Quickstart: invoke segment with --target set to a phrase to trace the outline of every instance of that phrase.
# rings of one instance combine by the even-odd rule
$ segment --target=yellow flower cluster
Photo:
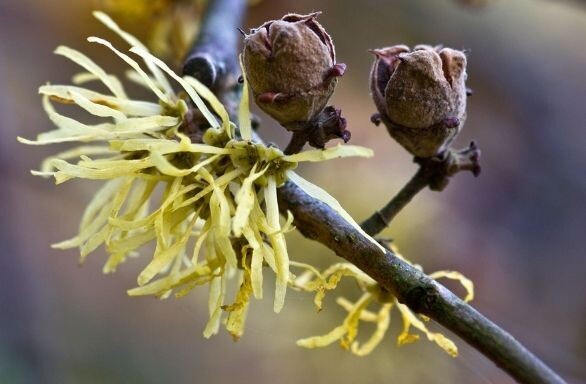
[[[330,195],[291,171],[302,161],[313,162],[348,156],[373,156],[369,149],[351,146],[339,146],[324,150],[313,150],[286,156],[278,149],[253,141],[246,85],[238,113],[238,125],[230,121],[227,111],[210,90],[191,77],[179,77],[134,37],[123,30],[104,13],[96,12],[95,17],[129,44],[130,51],[143,60],[143,66],[102,38],[90,37],[88,41],[106,47],[129,66],[128,79],[143,86],[156,96],[156,102],[130,99],[127,95],[121,81],[80,52],[66,47],[60,47],[55,51],[83,67],[86,71],[73,77],[74,85],[45,85],[40,88],[44,108],[57,129],[38,135],[36,140],[18,139],[24,143],[35,145],[69,142],[86,143],[45,160],[36,175],[54,178],[58,184],[74,178],[107,180],[88,205],[82,217],[78,236],[53,246],[62,249],[79,247],[82,260],[103,244],[109,256],[103,272],[112,272],[130,256],[137,255],[141,247],[154,243],[154,254],[137,279],[138,287],[128,291],[129,295],[183,296],[198,285],[209,285],[209,320],[204,331],[206,338],[217,333],[224,317],[227,330],[236,338],[241,336],[251,295],[260,299],[263,294],[263,266],[269,267],[276,275],[274,309],[277,313],[283,307],[287,285],[292,281],[284,233],[291,229],[292,216],[281,224],[276,189],[288,179],[294,181],[306,192],[328,204],[359,229],[359,227]],[[192,102],[209,126],[200,143],[193,143],[183,130],[190,107]],[[53,103],[73,104],[105,121],[98,124],[86,124],[59,113]],[[238,287],[233,304],[225,304],[228,280],[238,280]],[[110,94],[93,91],[81,85],[97,79],[106,86]],[[187,96],[184,100],[172,88],[170,79],[177,82]]]
[[[336,302],[348,312],[342,324],[324,335],[298,340],[297,345],[307,348],[325,347],[339,340],[340,347],[351,351],[355,355],[362,356],[370,354],[380,343],[384,337],[389,327],[391,310],[394,306],[399,310],[403,323],[403,330],[396,340],[399,346],[414,342],[419,340],[419,335],[410,332],[411,327],[416,328],[450,355],[456,357],[458,353],[456,345],[443,334],[430,331],[425,324],[428,319],[423,316],[418,317],[405,305],[398,302],[397,298],[381,287],[375,281],[352,264],[348,263],[340,263],[333,265],[321,273],[312,266],[291,261],[291,265],[306,270],[294,280],[292,287],[310,292],[315,292],[314,302],[318,310],[322,310],[322,303],[326,292],[335,289],[343,277],[349,277],[354,278],[362,292],[361,297],[354,303],[342,297],[338,297]],[[467,293],[464,299],[467,302],[473,299],[474,291],[472,282],[457,271],[439,271],[429,275],[432,279],[447,278],[459,281],[465,289]],[[369,339],[362,344],[356,340],[361,322],[376,323],[376,329]],[[377,313],[366,309],[374,304],[378,306]],[[396,255],[401,256],[393,249]]]
[[[129,295],[183,296],[199,285],[209,285],[209,320],[204,330],[206,338],[217,333],[222,322],[236,340],[242,335],[250,298],[263,297],[263,269],[268,268],[276,274],[274,311],[280,311],[284,303],[287,286],[315,293],[314,303],[320,310],[326,292],[334,289],[344,276],[354,278],[363,294],[355,304],[341,297],[336,302],[349,312],[343,323],[325,335],[299,340],[298,345],[309,348],[323,347],[339,340],[341,346],[360,356],[370,353],[382,340],[389,326],[391,308],[396,307],[402,315],[403,329],[397,340],[399,345],[416,341],[420,336],[409,332],[412,326],[453,356],[458,352],[453,342],[441,334],[429,331],[424,322],[368,276],[350,263],[335,264],[321,273],[309,265],[289,260],[284,234],[293,228],[291,213],[283,224],[280,220],[276,189],[287,180],[293,181],[307,193],[329,205],[360,231],[358,226],[333,197],[293,172],[298,162],[313,162],[348,156],[372,156],[371,150],[353,146],[339,146],[324,150],[313,150],[286,156],[278,149],[253,141],[246,79],[238,114],[238,124],[231,122],[225,108],[209,89],[191,77],[179,77],[134,37],[122,30],[105,14],[96,11],[94,16],[131,45],[130,51],[142,59],[146,70],[131,57],[101,38],[89,37],[89,41],[107,48],[132,68],[126,74],[129,80],[142,85],[156,96],[156,102],[130,99],[118,77],[108,73],[82,53],[67,47],[59,47],[55,52],[78,64],[86,70],[73,78],[74,85],[47,85],[40,87],[44,108],[57,129],[41,134],[33,141],[19,138],[20,142],[35,145],[69,142],[86,143],[46,159],[36,175],[54,177],[58,184],[74,178],[108,180],[95,195],[83,214],[78,235],[53,246],[62,249],[79,247],[82,261],[103,244],[109,256],[104,266],[104,273],[114,272],[119,265],[146,245],[154,243],[155,249],[151,259],[138,277],[138,287],[128,290]],[[193,143],[183,130],[191,107],[187,103],[193,103],[209,125],[200,143]],[[58,112],[53,103],[72,104],[106,121],[95,125],[85,124]],[[439,271],[429,276],[459,280],[468,292],[465,301],[472,300],[473,283],[457,272]],[[366,342],[359,344],[356,339],[361,321],[376,323],[376,330]],[[100,80],[111,94],[104,94],[83,87],[84,83]],[[234,279],[238,288],[231,304],[226,304],[227,286]],[[182,98],[171,88],[170,78],[178,83],[189,98]],[[305,271],[297,277],[289,272],[291,266]],[[378,304],[376,313],[367,308]]]

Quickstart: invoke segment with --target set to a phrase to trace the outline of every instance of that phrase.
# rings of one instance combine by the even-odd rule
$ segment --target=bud
[[[243,59],[244,69],[254,97],[260,108],[288,129],[295,130],[299,123],[307,122],[315,118],[325,107],[334,90],[338,77],[342,75],[345,69],[345,64],[336,64],[334,47],[331,38],[315,19],[320,13],[319,12],[306,15],[288,14],[280,20],[268,21],[245,36]]]
[[[373,98],[380,115],[372,118],[384,122],[391,136],[414,156],[425,158],[440,155],[446,149],[462,127],[466,117],[466,57],[463,52],[447,48],[418,45],[411,51],[407,46],[398,45],[372,51],[376,57],[371,73],[371,90]]]

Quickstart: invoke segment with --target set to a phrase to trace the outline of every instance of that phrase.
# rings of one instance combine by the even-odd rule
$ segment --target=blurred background
[[[404,255],[430,272],[440,269],[457,269],[475,281],[477,296],[472,305],[507,330],[572,383],[586,383],[586,259],[585,255],[586,211],[586,4],[580,1],[508,0],[466,2],[411,0],[298,0],[294,2],[271,0],[252,7],[244,27],[248,29],[289,12],[324,11],[319,20],[334,38],[339,62],[348,63],[348,71],[338,85],[333,102],[342,107],[352,132],[352,143],[372,147],[377,155],[371,160],[337,160],[300,169],[306,178],[330,191],[359,222],[385,203],[417,170],[409,155],[390,139],[383,127],[373,127],[368,118],[375,111],[368,92],[368,76],[372,58],[367,49],[397,44],[441,44],[469,51],[469,85],[475,92],[469,100],[468,119],[456,145],[463,147],[475,139],[482,149],[482,175],[476,179],[469,174],[459,174],[442,194],[424,190],[396,219],[384,235],[393,238]],[[208,341],[200,335],[207,320],[207,292],[204,288],[180,300],[157,301],[151,298],[129,298],[126,294],[146,259],[131,259],[114,275],[102,275],[103,251],[93,254],[81,268],[75,251],[53,251],[48,244],[73,236],[84,207],[99,183],[72,181],[56,188],[52,181],[30,176],[43,158],[66,147],[26,147],[16,142],[16,135],[31,138],[52,127],[42,110],[36,88],[45,82],[68,83],[77,67],[51,52],[60,43],[85,51],[111,71],[124,68],[102,49],[89,49],[86,35],[113,36],[89,15],[97,2],[62,0],[0,0],[0,253],[0,383],[223,383],[228,382],[331,383],[512,383],[509,378],[485,358],[454,336],[461,353],[455,360],[427,341],[396,347],[400,323],[397,312],[385,341],[368,357],[358,358],[336,346],[309,351],[295,346],[296,339],[325,333],[342,321],[345,312],[334,303],[336,294],[357,295],[354,285],[345,284],[327,300],[325,310],[317,314],[308,295],[290,292],[282,314],[272,314],[272,301],[253,302],[244,336],[237,344],[224,332]],[[289,235],[291,258],[326,266],[338,260],[329,250],[294,233]],[[263,137],[284,146],[288,135],[261,112]],[[144,38],[151,28],[142,21],[128,27]]]

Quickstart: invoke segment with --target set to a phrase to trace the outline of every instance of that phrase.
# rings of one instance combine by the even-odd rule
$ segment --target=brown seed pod
[[[411,50],[406,46],[399,45],[380,49],[372,50],[376,58],[371,71],[371,93],[379,113],[374,119],[384,122],[391,136],[413,155],[419,157],[432,157],[441,154],[449,145],[460,130],[466,118],[466,57],[463,52],[447,48],[420,45]]]
[[[338,77],[342,75],[345,69],[345,64],[336,64],[334,47],[330,37],[319,23],[315,20],[319,12],[306,15],[289,14],[278,20],[268,21],[245,36],[243,56],[244,69],[255,100],[261,109],[287,128],[292,127],[311,120],[323,110],[334,90]]]

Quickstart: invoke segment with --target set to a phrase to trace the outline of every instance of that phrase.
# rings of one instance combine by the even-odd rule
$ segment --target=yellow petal
[[[399,345],[400,345],[415,341],[419,338],[415,335],[409,334],[409,329],[411,325],[427,335],[428,340],[433,341],[451,356],[455,358],[458,354],[458,350],[455,344],[441,333],[430,332],[422,321],[419,320],[411,311],[408,307],[403,304],[396,302],[403,320],[403,331],[398,339]]]
[[[381,308],[376,316],[376,321],[377,327],[375,331],[369,339],[364,343],[360,345],[356,342],[353,343],[351,349],[352,353],[358,356],[364,356],[370,354],[380,343],[384,337],[388,329],[390,322],[390,311],[392,307],[392,303],[385,303]],[[361,320],[363,320],[364,314],[361,314]]]
[[[34,141],[18,138],[20,142],[33,145],[41,145],[64,142],[81,141],[108,140],[118,138],[131,138],[140,136],[162,130],[175,125],[180,121],[177,118],[169,116],[152,116],[126,119],[126,120],[115,124],[105,123],[94,125],[89,125],[83,124],[71,118],[62,115],[55,111],[47,96],[43,96],[43,106],[52,122],[59,127],[59,129],[39,134],[36,141]]]
[[[217,276],[213,275],[208,267],[200,265],[195,265],[185,269],[175,276],[170,275],[154,280],[143,286],[134,288],[127,291],[128,296],[159,295],[171,288],[175,288],[182,285],[194,285],[192,286],[202,285],[209,282]]]
[[[360,318],[361,321],[377,323],[379,320],[379,315],[367,310],[363,310],[361,313]],[[338,297],[337,299],[336,297],[336,303],[349,312],[353,309],[354,304],[348,300],[342,297]]]
[[[107,14],[99,11],[96,11],[92,14],[107,27],[117,34],[130,45],[148,51],[148,49],[137,38],[121,29]],[[163,73],[154,65],[151,62],[145,61],[145,63],[155,78],[157,82],[167,94],[172,94],[173,92],[172,88]]]
[[[203,189],[194,196],[186,200],[173,209],[177,209],[192,205],[195,202],[211,193],[214,189],[214,185],[210,185]],[[239,169],[235,169],[223,175],[214,181],[216,187],[223,187],[241,175],[242,171]],[[200,173],[206,169],[201,167],[198,171]]]
[[[114,179],[106,182],[94,195],[90,203],[86,207],[81,220],[80,225],[80,230],[84,229],[91,223],[96,221],[96,216],[104,207],[106,205],[110,203],[112,197],[120,186],[123,181],[120,179]]]
[[[43,161],[40,168],[42,172],[52,172],[55,168],[50,164],[54,159],[58,159],[65,160],[77,158],[83,155],[94,155],[111,154],[116,153],[105,146],[89,146],[81,146],[70,149],[47,158]]]
[[[197,94],[199,94],[202,98],[208,102],[216,114],[221,118],[222,122],[222,128],[227,134],[229,139],[231,139],[232,135],[230,123],[230,119],[227,111],[223,104],[219,100],[213,92],[208,88],[196,79],[189,76],[185,76],[184,79],[189,85],[193,87]]]
[[[283,160],[291,162],[317,162],[324,161],[336,158],[353,157],[364,157],[369,158],[375,155],[371,149],[359,146],[345,145],[338,144],[334,147],[323,149],[304,151],[296,154],[284,156]]]
[[[94,74],[90,72],[81,72],[72,76],[72,83],[76,85],[79,85],[94,81],[101,81],[99,77]],[[114,75],[108,74],[109,79],[115,79],[119,81],[117,77]]]
[[[277,271],[276,285],[274,305],[274,310],[277,314],[283,308],[289,274],[289,260],[284,236],[280,231],[279,213],[278,206],[276,188],[276,181],[274,177],[268,177],[267,184],[264,192],[267,214],[268,225],[272,228],[274,234],[269,234],[269,239],[274,252]]]
[[[349,313],[344,322],[344,324],[347,328],[347,332],[340,341],[340,345],[345,349],[349,349],[353,343],[357,335],[359,326],[360,316],[362,312],[369,304],[372,300],[372,295],[368,293],[364,293],[354,306],[354,307]]]
[[[123,89],[121,84],[117,78],[108,74],[88,57],[80,52],[65,46],[59,46],[55,51],[56,54],[64,56],[83,67],[90,72],[99,78],[116,97],[125,99],[127,97]]]
[[[114,218],[118,216],[119,212],[127,197],[131,189],[134,179],[133,177],[127,177],[122,179],[123,181],[112,201],[112,206],[110,210],[109,218]],[[114,228],[107,224],[108,232],[106,238],[106,243],[108,243],[113,233]]]
[[[191,233],[192,228],[198,216],[194,215],[194,216],[184,232],[179,239],[178,239],[170,246],[159,253],[155,253],[152,260],[139,275],[137,280],[139,287],[147,283],[166,266],[170,263],[175,256],[184,248]]]
[[[80,250],[80,262],[83,262],[88,255],[99,247],[103,243],[105,242],[108,231],[108,227],[104,226],[104,227],[91,237],[88,241],[81,245]]]
[[[206,339],[217,333],[219,329],[222,311],[221,306],[222,306],[225,294],[225,281],[224,274],[215,278],[210,283],[210,288],[208,306],[210,317],[208,322],[204,330],[203,334]]]
[[[287,171],[287,175],[288,179],[296,184],[300,188],[309,195],[321,201],[330,207],[357,230],[363,236],[378,247],[381,251],[386,252],[386,250],[374,239],[363,231],[353,218],[345,211],[338,201],[321,188],[309,182],[292,171]]]
[[[151,61],[165,72],[182,86],[196,105],[197,107],[204,116],[212,128],[219,128],[219,125],[216,119],[192,86],[183,79],[177,75],[163,62],[146,51],[134,47],[129,50],[140,56],[146,61]]]
[[[262,238],[253,220],[248,226],[243,227],[243,233],[249,245],[252,249],[251,268],[251,282],[254,296],[258,299],[261,299],[263,295],[263,273],[262,273],[264,254],[264,247],[260,246],[263,242]]]
[[[229,237],[231,229],[231,223],[230,208],[223,189],[212,184],[214,190],[209,202],[210,212],[216,245],[226,259],[226,262],[232,267],[237,268],[237,260]]]
[[[265,173],[268,168],[268,164],[263,170],[255,173],[257,164],[255,164],[251,170],[249,175],[245,178],[235,196],[235,201],[237,205],[236,211],[232,223],[232,228],[235,236],[240,238],[243,228],[248,225],[249,217],[254,206],[254,201],[256,197],[254,189],[254,182]]]
[[[108,251],[111,253],[115,253],[126,254],[132,251],[137,249],[156,238],[156,234],[154,229],[150,228],[143,231],[134,232],[126,237],[121,239],[112,240],[108,246]]]
[[[90,113],[96,116],[103,117],[112,117],[117,120],[121,121],[126,120],[126,116],[121,112],[115,109],[108,106],[92,102],[92,101],[84,96],[80,93],[71,90],[70,93],[73,101],[78,105]]]
[[[327,346],[340,339],[342,347],[348,348],[350,343],[353,341],[357,333],[357,328],[361,311],[371,302],[371,296],[368,294],[363,294],[363,296],[359,299],[345,319],[343,324],[335,328],[325,335],[302,339],[297,341],[297,345],[306,348],[315,348]]]
[[[203,161],[196,163],[193,167],[186,169],[180,169],[171,164],[164,156],[158,152],[151,152],[151,158],[155,167],[164,174],[177,177],[184,176],[197,172],[201,168],[208,165],[218,159],[219,155],[213,156]]]
[[[207,221],[206,224],[202,230],[201,234],[198,238],[194,246],[191,262],[195,265],[197,264],[200,251],[203,244],[205,240],[209,233],[209,225]]]
[[[323,347],[327,346],[340,339],[347,333],[347,329],[344,325],[340,325],[328,333],[324,335],[311,337],[298,340],[296,343],[298,346],[311,349]]]
[[[55,175],[58,184],[74,177],[88,179],[110,179],[133,174],[138,171],[153,165],[148,157],[144,159],[136,160],[127,160],[123,162],[120,162],[118,167],[112,167],[100,169],[91,168],[86,166],[81,166],[70,164],[63,160],[57,159],[52,160],[50,165],[58,170]]]
[[[428,276],[433,279],[446,278],[459,281],[466,291],[466,295],[464,299],[465,302],[468,302],[474,299],[474,286],[472,281],[459,272],[455,271],[445,271],[438,271],[433,273]]]
[[[167,104],[171,104],[171,101],[167,95],[161,91],[157,84],[153,83],[150,77],[142,69],[137,62],[128,56],[117,49],[109,42],[103,39],[96,37],[91,36],[87,39],[89,42],[96,43],[106,46],[108,48],[134,69],[143,79],[149,87],[157,96],[160,100]]]
[[[130,139],[122,141],[112,141],[111,144],[112,148],[121,151],[140,151],[144,150],[151,151],[156,151],[161,154],[167,154],[181,152],[199,153],[208,154],[230,154],[233,150],[216,147],[205,144],[185,144],[173,140],[140,138],[142,139]]]
[[[127,116],[143,116],[160,115],[162,110],[159,104],[145,101],[133,100],[124,99],[106,95],[94,91],[79,87],[67,85],[44,85],[39,88],[39,94],[50,96],[57,101],[65,103],[75,103],[70,93],[75,92],[82,95],[93,103],[104,105],[120,111]]]
[[[235,302],[223,309],[229,313],[226,323],[226,328],[235,340],[237,340],[242,336],[249,305],[250,296],[252,292],[250,273],[245,269],[241,274],[242,277],[239,289],[236,295]]]

